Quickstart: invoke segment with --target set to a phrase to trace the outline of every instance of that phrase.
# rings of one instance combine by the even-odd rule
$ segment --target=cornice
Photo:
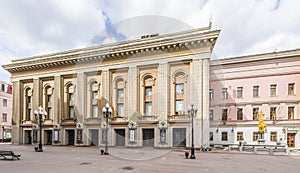
[[[3,68],[11,73],[18,72],[40,69],[45,68],[49,68],[68,65],[74,65],[77,63],[90,63],[96,61],[103,61],[119,59],[125,58],[129,56],[142,56],[148,53],[152,54],[164,52],[170,52],[184,50],[192,50],[201,47],[209,47],[212,49],[218,37],[220,30],[210,30],[210,28],[202,28],[193,30],[192,30],[154,37],[150,38],[128,41],[117,43],[85,48],[45,55],[37,56],[26,58],[21,59],[13,60],[11,64],[3,65]]]

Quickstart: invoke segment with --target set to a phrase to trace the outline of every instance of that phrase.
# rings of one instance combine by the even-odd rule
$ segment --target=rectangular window
[[[119,117],[123,117],[124,115],[124,104],[122,103],[118,103],[117,106],[117,112],[118,110],[117,115]]]
[[[237,141],[243,141],[244,140],[243,137],[243,132],[237,132]]]
[[[27,103],[30,104],[31,104],[32,100],[32,97],[31,96],[27,96]]]
[[[258,118],[258,114],[259,108],[253,108],[253,120],[257,120]]]
[[[2,122],[7,122],[7,115],[8,114],[4,113],[2,115]]]
[[[69,99],[68,97],[69,101],[74,101],[74,93],[69,93]]]
[[[253,86],[253,97],[259,97],[259,86]]]
[[[212,109],[209,110],[209,115],[210,121],[213,121],[214,117],[213,119],[214,113]]]
[[[98,99],[98,91],[92,91],[92,98],[93,100]]]
[[[3,106],[6,107],[7,107],[7,99],[3,99]]]
[[[270,96],[276,96],[277,95],[276,91],[277,85],[275,84],[271,85],[270,86]]]
[[[27,111],[28,111],[26,116],[26,120],[28,120],[28,122],[31,118],[32,111],[31,108],[28,108]]]
[[[294,107],[288,107],[288,118],[289,120],[294,119]]]
[[[222,119],[223,121],[227,121],[227,109],[222,109]]]
[[[183,110],[183,100],[176,100],[176,115],[182,114]]]
[[[151,96],[152,94],[152,87],[145,87],[145,96]]]
[[[242,108],[238,108],[237,111],[237,120],[243,120],[243,109]]]
[[[184,94],[184,84],[181,83],[179,84],[174,85],[176,86],[176,94]]]
[[[295,90],[295,84],[294,83],[290,83],[289,85],[288,83],[288,95],[295,95],[294,88]]]
[[[124,89],[118,89],[117,92],[117,98],[119,99],[124,98]]]
[[[277,132],[271,132],[270,136],[270,140],[273,142],[277,142]]]
[[[152,115],[152,102],[146,102],[145,105],[145,115],[150,116]]]
[[[210,141],[213,141],[213,132],[209,132]]]
[[[50,94],[48,95],[47,96],[47,100],[48,102],[52,102],[52,95]]]
[[[209,98],[210,100],[214,99],[214,91],[215,90],[211,89],[209,91]]]
[[[243,96],[243,87],[237,87],[237,98],[242,98]]]
[[[227,88],[222,88],[222,99],[227,99],[228,97],[228,95]]]
[[[92,118],[97,118],[98,116],[98,105],[92,105]]]
[[[47,119],[52,119],[52,108],[50,107],[48,107],[47,112]]]
[[[270,120],[276,120],[276,107],[271,107],[270,110]]]
[[[73,106],[69,106],[69,119],[74,119],[74,107]]]
[[[258,141],[259,133],[257,132],[253,132],[253,141]]]
[[[227,136],[227,132],[222,132],[222,141],[227,141],[228,140]]]

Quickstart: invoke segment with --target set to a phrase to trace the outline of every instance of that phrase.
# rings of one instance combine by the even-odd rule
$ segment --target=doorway
[[[295,146],[295,135],[297,134],[293,133],[288,133],[287,136],[287,144],[289,148],[294,148]]]
[[[91,141],[90,145],[93,146],[98,146],[99,144],[99,130],[97,129],[90,129],[90,141]]]
[[[115,129],[116,137],[116,146],[125,146],[125,129]]]
[[[66,130],[66,141],[67,145],[74,145],[75,141],[74,143],[75,135],[75,130]]]
[[[45,140],[46,138],[45,144],[48,145],[52,145],[52,130],[47,130],[43,131],[45,132]]]
[[[24,133],[25,133],[24,136],[24,144],[32,144],[32,131],[30,130],[25,130]]]
[[[173,147],[186,147],[186,128],[173,128]]]
[[[154,129],[145,129],[141,130],[143,131],[143,146],[149,146],[154,147]]]

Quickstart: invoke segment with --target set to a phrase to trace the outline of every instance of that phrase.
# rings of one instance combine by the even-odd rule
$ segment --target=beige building
[[[195,146],[196,148],[209,143],[209,64],[212,50],[219,34],[219,30],[211,30],[209,27],[166,35],[151,37],[136,40],[45,55],[15,60],[10,64],[2,66],[12,74],[11,80],[13,84],[13,122],[12,131],[13,135],[12,144],[33,144],[38,143],[39,135],[38,119],[34,116],[34,110],[41,106],[48,114],[43,118],[42,129],[42,143],[52,145],[74,145],[78,146],[95,145],[103,146],[105,142],[106,119],[101,111],[105,104],[109,103],[113,111],[108,124],[108,145],[113,146],[121,146],[134,147],[147,146],[160,147],[191,146],[191,120],[187,108],[191,104],[195,105],[198,110],[194,119]]]

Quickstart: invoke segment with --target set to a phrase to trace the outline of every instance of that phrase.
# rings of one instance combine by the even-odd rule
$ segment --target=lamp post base
[[[39,152],[43,152],[42,145],[43,144],[39,144],[38,147],[39,148],[35,151]]]
[[[190,159],[196,159],[195,156],[196,155],[192,155],[191,154]]]

